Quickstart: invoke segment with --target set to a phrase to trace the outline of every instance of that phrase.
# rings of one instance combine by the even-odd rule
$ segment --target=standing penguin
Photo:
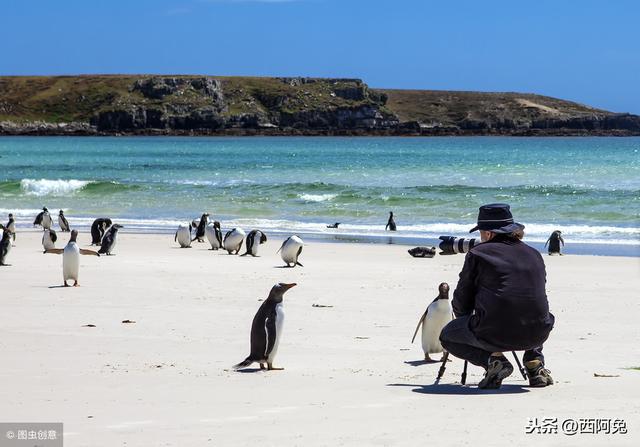
[[[0,241],[0,266],[8,266],[11,264],[6,264],[6,260],[9,252],[10,252],[12,244],[11,245],[12,232],[7,228],[0,224],[0,229],[3,230],[2,234],[2,238]]]
[[[234,228],[226,233],[223,242],[224,249],[230,254],[234,251],[236,252],[233,254],[238,254],[242,246],[246,234],[243,229],[239,228]]]
[[[545,244],[545,248],[548,243],[548,254],[551,255],[556,255],[554,254],[562,255],[561,250],[561,243],[564,247],[564,241],[561,235],[561,230],[556,230],[552,232],[549,238]]]
[[[443,348],[439,340],[440,334],[444,326],[454,319],[452,309],[449,299],[449,292],[450,288],[448,284],[443,282],[439,286],[439,294],[427,308],[419,321],[412,339],[412,344],[421,325],[422,325],[422,346],[425,358],[425,361],[433,361],[428,354],[443,352]]]
[[[67,280],[74,279],[74,287],[80,287],[78,280],[79,276],[80,259],[80,255],[87,255],[100,256],[98,253],[92,250],[80,249],[77,244],[77,230],[71,230],[70,239],[64,249],[48,249],[44,253],[63,254],[63,272],[64,286],[69,287]]]
[[[43,207],[41,212],[37,215],[34,221],[34,226],[38,226],[39,225],[43,227],[43,229],[50,229],[53,223],[53,221],[46,207]]]
[[[245,368],[255,362],[260,363],[260,369],[265,369],[265,362],[267,370],[280,370],[285,369],[273,367],[273,362],[276,355],[281,338],[284,320],[283,303],[283,294],[288,290],[296,285],[296,283],[278,283],[272,287],[268,297],[259,308],[253,320],[250,335],[250,342],[251,346],[249,356],[242,362],[234,366],[234,369],[238,369]]]
[[[219,220],[212,223],[208,224],[205,230],[205,234],[208,240],[211,245],[211,250],[217,250],[223,246],[223,239]]]
[[[113,224],[107,231],[103,237],[101,243],[101,247],[97,253],[102,254],[110,255],[116,245],[118,229],[123,228],[123,226],[119,224]]]
[[[191,225],[187,224],[188,225],[180,224],[175,234],[174,242],[178,242],[181,248],[191,248]]]
[[[101,245],[101,240],[105,233],[107,228],[112,225],[112,220],[109,218],[98,218],[94,220],[91,226],[91,232],[92,240],[91,245]]]
[[[303,267],[303,265],[297,261],[302,251],[304,243],[297,235],[293,235],[286,239],[282,244],[280,248],[277,252],[281,252],[281,257],[288,267],[294,267],[297,265]]]
[[[209,215],[208,213],[203,213],[200,220],[195,227],[196,229],[195,237],[192,240],[192,242],[196,240],[196,238],[198,242],[204,242],[205,233],[206,231],[206,227],[208,223],[208,219]],[[191,223],[193,224],[195,221]]]
[[[62,232],[70,232],[70,227],[68,222],[64,214],[63,209],[59,211],[58,219],[58,223]]]
[[[5,227],[6,228],[12,233],[12,237],[14,242],[15,242],[16,236],[16,229],[15,220],[12,213],[8,213],[8,222]]]
[[[265,233],[260,230],[251,230],[247,236],[246,241],[246,252],[242,256],[250,255],[256,258],[258,251],[258,247],[267,241],[267,237]]]
[[[51,229],[47,229],[43,231],[42,243],[44,250],[45,251],[49,249],[54,249],[55,247],[55,243],[57,240],[57,235],[55,231]]]
[[[394,220],[394,216],[392,211],[391,213],[390,211],[388,221],[385,227],[385,230],[396,231],[396,224]]]

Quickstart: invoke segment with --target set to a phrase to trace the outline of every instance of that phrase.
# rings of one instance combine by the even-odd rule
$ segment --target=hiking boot
[[[548,369],[544,368],[544,364],[539,360],[532,360],[524,363],[527,373],[529,379],[529,383],[531,387],[544,387],[549,385],[553,385],[554,381],[550,375],[550,371]]]
[[[488,366],[484,378],[478,383],[478,388],[483,389],[496,389],[500,388],[503,379],[504,379],[513,373],[513,365],[503,356],[491,356],[488,362]]]

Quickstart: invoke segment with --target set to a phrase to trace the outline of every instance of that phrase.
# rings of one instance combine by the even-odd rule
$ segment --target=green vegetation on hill
[[[46,76],[0,77],[0,134],[194,134],[336,134],[431,135],[460,134],[640,134],[640,116],[617,114],[567,101],[533,94],[371,89],[361,80],[349,79],[227,77],[168,75],[84,75],[80,76]]]

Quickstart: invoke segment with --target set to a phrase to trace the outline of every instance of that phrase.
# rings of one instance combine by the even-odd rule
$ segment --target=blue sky
[[[589,0],[522,1],[336,0],[4,0],[0,12],[0,75],[107,73],[155,73],[276,76],[359,77],[373,87],[417,89],[504,91],[530,92],[559,97],[615,111],[640,113],[640,2],[628,0],[593,1]]]

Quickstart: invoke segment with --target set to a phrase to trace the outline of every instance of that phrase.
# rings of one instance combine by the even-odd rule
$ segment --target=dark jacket
[[[525,350],[541,346],[548,336],[554,324],[554,316],[550,313],[545,289],[546,275],[544,262],[539,252],[519,240],[503,235],[497,235],[491,240],[473,247],[466,256],[457,287],[453,294],[452,306],[456,316],[470,315],[469,327],[479,339],[504,350]]]

